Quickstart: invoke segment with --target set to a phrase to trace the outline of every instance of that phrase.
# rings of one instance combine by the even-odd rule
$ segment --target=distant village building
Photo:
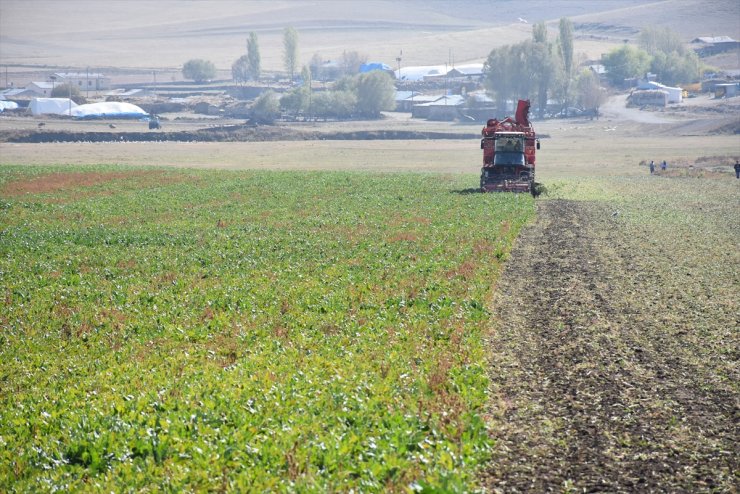
[[[458,95],[444,95],[435,97],[433,101],[426,102],[419,104],[415,104],[412,109],[412,118],[425,118],[430,120],[443,121],[451,121],[460,118],[461,115],[460,110],[465,106],[465,97]]]
[[[637,87],[638,90],[659,91],[666,93],[666,103],[681,103],[683,99],[683,89],[679,87],[671,87],[649,80],[647,81],[641,81]]]
[[[483,64],[467,64],[454,67],[449,71],[447,72],[447,76],[450,80],[458,82],[479,81],[483,78]]]
[[[714,90],[715,98],[727,98],[734,97],[738,95],[738,83],[723,83],[715,85]]]
[[[32,82],[25,87],[25,90],[33,93],[37,96],[44,97],[51,97],[51,94],[55,86],[54,82],[47,82]]]
[[[87,90],[94,91],[110,89],[111,83],[110,78],[98,73],[55,73],[51,77],[59,83],[69,83],[76,86],[81,90]]]
[[[697,54],[702,57],[710,56],[715,54],[729,51],[740,48],[740,42],[739,42],[728,36],[714,36],[712,37],[697,37],[691,41],[691,45]]]

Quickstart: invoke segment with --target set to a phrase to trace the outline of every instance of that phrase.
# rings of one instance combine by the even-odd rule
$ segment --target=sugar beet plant
[[[488,297],[518,229],[533,215],[533,201],[527,196],[466,194],[471,177],[414,174],[212,172],[119,168],[52,168],[6,167],[0,170],[0,273],[3,302],[0,310],[0,490],[7,492],[50,491],[350,491],[471,490],[475,469],[485,461],[490,446],[482,416],[487,384],[483,338],[489,326]]]

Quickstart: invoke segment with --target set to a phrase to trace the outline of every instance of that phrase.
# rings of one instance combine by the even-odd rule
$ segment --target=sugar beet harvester
[[[510,116],[501,121],[494,119],[489,119],[482,131],[481,148],[483,152],[483,166],[481,170],[480,187],[482,192],[527,192],[537,196],[538,188],[535,182],[535,150],[540,148],[540,143],[536,136],[534,129],[528,118],[530,104],[529,100],[519,100],[514,121]]]

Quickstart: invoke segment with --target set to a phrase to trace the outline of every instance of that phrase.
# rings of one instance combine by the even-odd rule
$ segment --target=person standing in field
[[[663,160],[661,164],[661,170],[664,171],[667,169],[667,164],[666,160]]]
[[[734,168],[736,175],[736,179],[740,179],[740,161],[736,159],[736,164],[735,162]]]
[[[655,161],[651,160],[649,165],[650,173],[653,174],[655,170],[655,167],[654,162]]]

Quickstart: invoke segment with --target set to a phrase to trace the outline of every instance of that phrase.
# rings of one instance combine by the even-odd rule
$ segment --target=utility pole
[[[400,82],[401,78],[401,68],[402,54],[402,50],[401,50],[398,57],[397,56],[396,60],[398,64],[398,79]]]
[[[89,96],[89,85],[90,87],[89,78],[89,65],[86,70],[86,100]]]

